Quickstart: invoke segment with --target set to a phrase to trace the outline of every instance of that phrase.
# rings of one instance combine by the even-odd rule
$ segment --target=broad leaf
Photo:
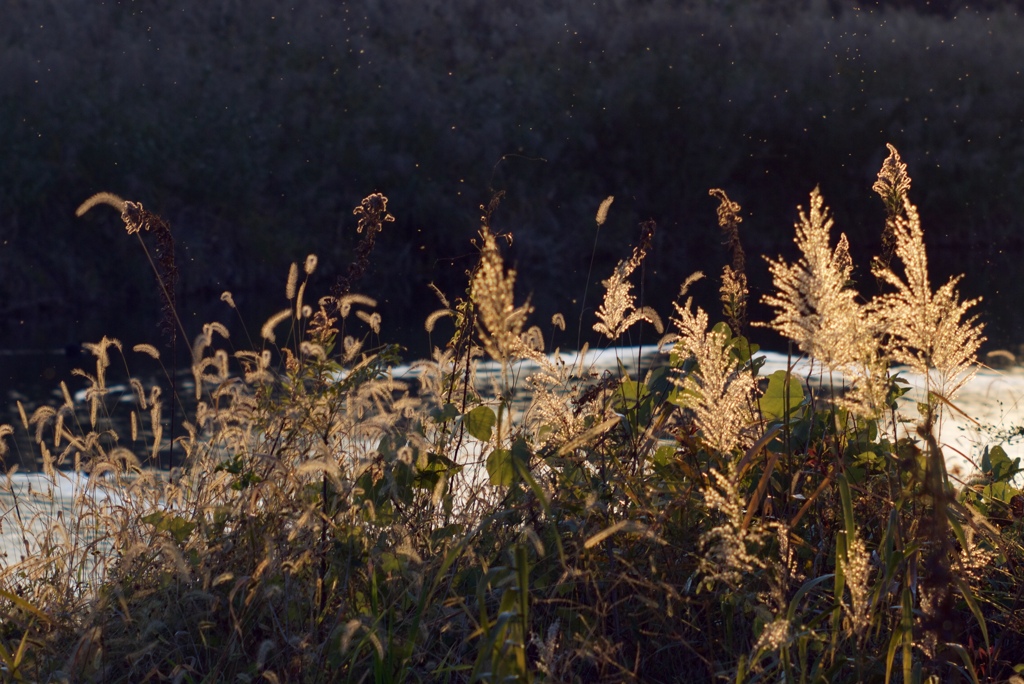
[[[142,518],[142,521],[152,525],[159,531],[168,531],[178,544],[183,544],[188,538],[197,525],[193,522],[190,522],[179,516],[173,516],[160,512],[155,512]]]
[[[1016,458],[1012,462],[1002,447],[997,445],[986,451],[982,461],[982,467],[985,473],[990,473],[993,481],[998,482],[1009,482],[1021,471],[1020,466],[1020,458]]]
[[[783,370],[778,370],[769,377],[769,383],[766,391],[760,400],[761,411],[767,421],[783,421],[790,417],[802,403],[805,397],[799,381],[793,381],[792,375]]]
[[[481,441],[485,442],[490,439],[496,420],[496,416],[492,409],[486,406],[479,406],[464,415],[464,423],[467,429],[472,436]]]
[[[982,495],[985,500],[996,500],[1008,505],[1014,496],[1021,494],[1020,490],[1014,488],[1005,482],[995,482],[986,486],[982,491]]]
[[[517,471],[527,472],[532,454],[528,445],[524,439],[518,437],[514,442],[511,449],[496,449],[487,457],[486,466],[491,484],[498,486],[508,486],[518,479],[522,479]]]
[[[429,413],[436,423],[442,423],[456,418],[460,415],[457,407],[451,403],[447,403],[441,408],[433,407]]]
[[[513,483],[514,469],[511,451],[507,449],[494,449],[487,458],[486,462],[486,466],[491,484],[497,486],[509,486]]]

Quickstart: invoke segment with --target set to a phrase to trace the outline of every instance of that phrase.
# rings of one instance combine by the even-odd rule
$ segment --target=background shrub
[[[706,189],[724,187],[745,207],[744,240],[750,253],[789,254],[793,207],[819,182],[843,227],[863,247],[857,276],[868,281],[866,254],[877,249],[882,216],[868,190],[888,141],[897,144],[915,177],[937,278],[967,270],[966,294],[985,294],[989,338],[1006,345],[1022,338],[1011,304],[1022,287],[1005,275],[1019,261],[1024,102],[1022,19],[1009,4],[959,11],[948,3],[922,9],[911,3],[807,3],[780,10],[772,3],[620,1],[591,6],[518,0],[496,10],[471,2],[305,2],[288,9],[265,0],[241,4],[226,0],[182,10],[177,2],[70,5],[56,2],[6,2],[0,37],[0,147],[8,152],[0,172],[0,307],[4,311],[0,347],[51,346],[112,333],[148,338],[159,313],[155,294],[120,285],[148,276],[133,246],[116,236],[117,222],[99,213],[75,221],[72,208],[95,191],[108,190],[142,202],[170,220],[180,249],[182,308],[203,320],[228,314],[217,298],[227,288],[254,321],[278,306],[275,275],[308,250],[322,254],[321,273],[336,274],[348,261],[357,238],[349,208],[371,188],[388,192],[397,222],[380,238],[389,257],[365,287],[379,297],[388,337],[426,351],[416,311],[435,303],[427,281],[452,292],[472,260],[464,245],[493,189],[507,191],[494,226],[517,231],[511,255],[541,314],[574,311],[588,284],[594,208],[609,193],[619,199],[596,244],[595,274],[607,271],[620,256],[620,245],[635,239],[637,221],[652,218],[661,226],[646,272],[645,298],[663,310],[681,278],[721,248]],[[763,261],[750,259],[755,294],[768,285]]]

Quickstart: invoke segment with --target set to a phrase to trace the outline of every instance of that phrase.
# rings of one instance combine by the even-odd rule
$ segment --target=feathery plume
[[[158,360],[160,359],[160,353],[154,346],[144,343],[133,345],[133,351],[146,354],[152,358]]]
[[[729,460],[724,473],[713,467],[709,474],[709,482],[704,486],[703,493],[707,507],[721,516],[720,522],[700,536],[704,552],[700,561],[700,569],[709,584],[719,580],[732,587],[741,586],[745,575],[755,569],[767,567],[766,561],[758,552],[768,536],[766,530],[754,526],[744,527],[744,502],[739,487],[739,476],[734,460]]]
[[[158,386],[152,387],[149,399],[150,409],[150,420],[153,437],[153,441],[151,457],[154,462],[158,462],[159,452],[162,440],[163,430],[161,415],[161,400],[160,402],[161,391]]]
[[[803,256],[791,266],[780,260],[767,259],[777,293],[766,296],[763,301],[776,309],[776,316],[769,326],[798,344],[800,350],[821,362],[829,369],[843,373],[852,388],[841,401],[850,409],[863,416],[876,415],[883,407],[887,389],[885,360],[878,353],[879,324],[869,315],[869,311],[857,301],[858,293],[849,286],[853,267],[845,234],[841,235],[836,248],[830,247],[830,231],[833,224],[819,190],[815,188],[810,197],[809,212],[799,209],[800,222],[795,225],[796,233],[795,241]]]
[[[879,194],[885,204],[889,217],[894,217],[900,214],[906,201],[911,184],[911,179],[907,172],[907,165],[903,163],[897,150],[891,143],[886,144],[890,154],[884,161],[876,181],[872,186],[872,190]]]
[[[84,343],[82,346],[96,357],[96,385],[100,388],[105,388],[105,373],[110,364],[108,349],[113,346],[120,351],[122,350],[122,344],[120,340],[104,336],[99,343]]]
[[[743,220],[739,214],[741,206],[728,198],[727,194],[719,188],[709,189],[709,195],[719,200],[719,206],[717,210],[718,224],[721,230],[726,234],[728,247],[732,253],[732,269],[736,272],[741,273],[745,272],[745,256],[739,236],[739,225]]]
[[[684,280],[680,287],[680,290],[677,296],[678,300],[686,296],[690,288],[697,282],[704,278],[705,274],[701,271],[695,271]]]
[[[439,309],[428,315],[424,323],[425,331],[429,333],[432,333],[437,321],[447,316],[450,316],[454,313],[449,309]]]
[[[296,291],[298,276],[298,268],[297,263],[293,262],[290,264],[288,276],[286,283],[286,299],[290,301],[296,297]]]
[[[304,271],[306,275],[311,275],[315,270],[318,264],[318,259],[317,255],[313,254],[309,254],[306,258],[304,265]]]
[[[204,351],[213,343],[213,334],[216,333],[225,339],[229,339],[230,336],[226,326],[218,322],[213,322],[204,324],[202,332],[197,335],[192,347],[193,363],[197,363],[202,359]]]
[[[723,268],[720,290],[720,297],[723,307],[723,311],[730,326],[738,335],[742,330],[745,322],[747,298],[749,294],[745,272],[735,272],[731,266],[727,265]]]
[[[343,360],[347,362],[351,361],[362,348],[363,343],[352,336],[345,336],[342,342],[343,352]]]
[[[612,275],[601,283],[606,289],[604,300],[596,313],[598,321],[592,328],[612,340],[618,339],[629,327],[640,321],[651,323],[660,334],[665,329],[661,320],[654,308],[645,306],[640,309],[635,309],[635,300],[631,292],[633,285],[627,279],[641,263],[650,247],[655,228],[654,221],[647,221],[641,225],[642,233],[640,242],[633,250],[631,257],[618,263]]]
[[[264,324],[261,330],[261,336],[268,341],[272,343],[276,343],[276,337],[274,333],[274,328],[286,319],[290,318],[293,311],[289,308],[280,311],[269,318]]]
[[[838,558],[838,562],[842,564],[847,588],[850,593],[850,603],[845,606],[849,621],[849,632],[856,635],[863,634],[870,622],[870,598],[869,594],[871,569],[869,558],[865,545],[858,532],[854,531],[852,539],[848,539],[846,545],[846,553]]]
[[[338,331],[337,329],[333,327],[337,319],[331,316],[327,312],[327,307],[326,303],[321,301],[317,312],[313,314],[308,327],[307,332],[311,340],[321,348],[329,342]]]
[[[364,295],[350,293],[341,297],[336,300],[335,305],[341,318],[346,318],[351,311],[352,304],[360,304],[372,308],[376,307],[377,303],[375,299]]]
[[[891,221],[895,242],[895,253],[904,266],[905,278],[901,278],[890,269],[877,264],[874,269],[877,278],[896,289],[875,299],[874,308],[884,322],[888,338],[885,348],[893,361],[910,366],[923,375],[936,370],[938,383],[936,390],[947,399],[952,399],[958,391],[975,373],[976,353],[985,339],[977,315],[969,316],[970,309],[980,302],[980,298],[961,301],[957,286],[963,276],[954,277],[933,293],[928,278],[926,253],[918,211],[908,200],[904,200],[903,211]]]
[[[380,330],[381,317],[378,312],[369,313],[361,310],[356,312],[356,316],[361,320],[365,322],[375,334],[379,334]]]
[[[470,287],[470,296],[478,311],[476,326],[485,350],[494,360],[503,361],[517,357],[530,358],[537,355],[523,343],[521,336],[527,318],[534,308],[528,302],[518,307],[514,305],[514,285],[517,272],[513,269],[506,269],[494,235],[485,223],[479,230],[481,256],[479,264],[473,275]]]
[[[899,153],[892,144],[886,143],[890,154],[884,161],[872,190],[879,194],[887,209],[887,219],[882,236],[882,254],[873,261],[880,268],[889,268],[896,244],[893,221],[902,211],[912,182],[907,172],[907,165],[901,161]]]
[[[834,221],[829,217],[819,190],[815,188],[810,197],[810,211],[806,213],[799,207],[800,222],[796,224],[796,243],[803,256],[792,266],[780,260],[767,259],[777,294],[766,296],[764,301],[776,309],[777,314],[770,327],[797,343],[801,351],[823,362],[832,369],[859,362],[875,346],[873,336],[861,334],[870,329],[865,312],[856,300],[857,292],[846,287],[852,269],[843,237],[835,251],[830,246],[830,230]]]
[[[714,188],[709,191],[709,195],[720,200],[717,212],[719,226],[727,238],[727,243],[732,255],[731,265],[724,266],[720,294],[724,313],[732,329],[739,335],[745,325],[747,297],[749,293],[745,271],[745,255],[739,236],[739,228],[742,218],[739,214],[741,206],[728,198],[727,194],[722,189]]]
[[[73,409],[74,403],[70,392],[66,382],[62,380],[61,383],[61,387],[62,395],[65,401],[64,407],[65,406],[70,409]],[[20,408],[20,401],[19,406]]]
[[[614,200],[614,196],[610,196],[601,202],[596,217],[596,223],[600,228],[606,221],[609,209]]]
[[[120,197],[112,193],[106,192],[100,192],[93,195],[85,201],[77,208],[75,213],[76,217],[81,217],[92,208],[101,204],[105,204],[114,208],[122,214],[125,210],[126,202]]]
[[[147,408],[145,390],[141,381],[136,378],[131,378],[129,381],[130,386],[134,392],[141,408],[144,410]]]
[[[688,395],[688,406],[694,410],[696,423],[702,434],[705,442],[711,449],[723,453],[729,453],[747,441],[745,430],[754,422],[747,401],[757,391],[752,374],[742,371],[742,363],[730,352],[724,332],[708,328],[708,316],[700,307],[692,312],[692,300],[688,300],[684,306],[675,305],[677,316],[673,321],[680,333],[675,345],[675,352],[682,358],[693,357],[698,364],[694,370],[681,378],[677,376],[672,381]]]
[[[296,319],[301,320],[310,314],[304,313],[308,310],[311,311],[310,307],[303,305],[304,296],[307,284],[307,280],[305,280],[299,285],[294,304]]]
[[[6,438],[14,434],[14,431],[12,426],[8,424],[0,424],[0,458],[8,453],[9,448],[6,442]]]

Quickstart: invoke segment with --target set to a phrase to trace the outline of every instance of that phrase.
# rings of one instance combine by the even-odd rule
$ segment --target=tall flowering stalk
[[[593,325],[594,330],[604,335],[611,340],[616,340],[630,327],[639,321],[647,321],[660,333],[664,330],[661,319],[653,308],[646,306],[635,308],[635,298],[632,293],[633,286],[627,278],[640,266],[651,245],[655,229],[655,222],[647,221],[641,225],[642,235],[639,243],[633,250],[631,257],[618,263],[612,275],[602,283],[607,290],[604,299],[596,314],[598,322]],[[606,211],[605,203],[601,209]],[[599,220],[599,225],[604,222]]]
[[[339,277],[333,289],[333,294],[336,299],[340,300],[350,293],[355,283],[361,279],[369,265],[369,257],[374,248],[376,237],[382,232],[384,223],[394,222],[395,218],[387,210],[388,198],[381,193],[372,193],[366,197],[362,199],[360,205],[354,208],[353,215],[358,216],[357,232],[364,235],[356,247],[355,258],[350,264],[345,275]]]
[[[896,241],[894,229],[894,219],[903,211],[904,201],[911,186],[911,180],[907,172],[907,165],[903,163],[897,150],[893,145],[886,143],[890,153],[886,159],[872,188],[881,198],[886,207],[888,220],[882,235],[882,255],[874,261],[873,268],[879,268],[888,269],[895,251]]]
[[[172,359],[176,358],[178,331],[187,339],[187,334],[177,312],[175,294],[179,274],[175,259],[175,243],[169,224],[158,215],[145,209],[141,203],[126,200],[112,193],[100,192],[90,197],[77,208],[76,216],[81,217],[92,208],[103,203],[118,210],[128,234],[136,236],[155,274],[161,297],[161,330],[167,336]],[[176,412],[170,411],[170,436],[168,459],[169,468],[174,466],[175,429]],[[143,230],[154,234],[156,243],[156,260],[152,256],[141,235]],[[160,432],[156,431],[152,459],[157,462],[160,446]],[[169,376],[172,397],[177,398],[177,376],[171,372]],[[159,416],[159,408],[154,401],[154,416]]]
[[[722,453],[729,453],[746,443],[746,432],[753,420],[748,401],[757,390],[752,374],[743,371],[744,365],[737,356],[731,354],[724,331],[708,329],[708,315],[700,308],[692,309],[692,300],[688,300],[684,306],[676,305],[677,317],[673,319],[679,332],[674,351],[682,358],[693,357],[697,364],[694,370],[682,377],[675,377],[673,381],[686,393],[688,406],[694,410],[696,424],[702,433],[705,444],[712,450]]]
[[[929,279],[927,258],[918,210],[909,200],[910,179],[896,149],[892,145],[873,188],[882,198],[888,214],[883,240],[884,256],[872,263],[872,272],[884,292],[862,306],[857,292],[848,285],[852,268],[844,235],[834,250],[829,245],[831,223],[818,190],[812,193],[809,213],[800,212],[796,241],[803,255],[796,264],[768,260],[778,293],[764,299],[778,312],[771,326],[797,343],[801,350],[852,381],[854,391],[841,399],[861,415],[876,415],[886,396],[889,364],[906,364],[926,378],[926,401],[921,404],[922,419],[916,430],[927,456],[921,491],[930,502],[916,534],[927,543],[922,551],[925,574],[921,590],[924,625],[933,638],[948,639],[953,603],[952,547],[949,514],[952,493],[936,428],[941,404],[948,404],[975,372],[977,352],[984,339],[978,317],[969,313],[979,300],[961,300],[958,285],[962,276],[952,278],[933,292]],[[851,598],[848,611],[852,630],[864,630],[868,619],[867,569],[862,539],[852,535],[846,557],[840,559],[849,578]],[[897,270],[889,262],[894,255],[903,266]]]
[[[903,265],[903,277],[888,265],[888,259],[875,261],[871,269],[879,282],[893,289],[861,305],[857,291],[849,286],[852,268],[846,237],[842,234],[834,250],[830,245],[831,220],[817,188],[811,194],[809,213],[801,209],[795,240],[803,256],[794,264],[768,259],[777,293],[764,298],[778,313],[770,326],[797,343],[801,351],[822,362],[827,368],[849,374],[855,389],[860,388],[859,402],[866,408],[884,398],[886,363],[905,364],[936,381],[929,389],[950,400],[972,375],[978,349],[983,341],[982,326],[968,313],[980,300],[961,301],[957,287],[961,277],[954,277],[933,293],[928,277],[926,253],[918,210],[907,198],[910,180],[895,148],[889,144],[890,153],[873,188],[884,200],[888,213],[884,242],[891,240],[893,251]]]
[[[895,243],[895,254],[904,265],[905,277],[901,278],[891,269],[875,264],[874,275],[895,289],[876,299],[873,306],[887,333],[886,352],[894,362],[908,365],[918,372],[929,377],[929,391],[938,393],[950,401],[975,372],[977,351],[985,339],[982,334],[983,326],[977,322],[978,316],[968,313],[981,299],[961,301],[957,286],[963,276],[954,277],[933,293],[929,282],[923,234],[917,208],[904,198],[903,212],[890,219]]]
[[[516,307],[514,300],[514,289],[516,274],[515,269],[506,269],[495,236],[485,223],[479,230],[480,262],[472,277],[470,288],[471,298],[477,309],[476,325],[484,349],[494,360],[504,363],[514,358],[531,358],[539,355],[537,351],[526,344],[523,338],[525,324],[534,307],[528,302]]]
[[[719,522],[702,534],[701,541],[704,552],[700,562],[700,571],[708,583],[719,581],[735,588],[742,587],[744,576],[755,570],[768,567],[768,561],[761,553],[764,543],[769,537],[769,531],[763,527],[745,527],[743,522],[745,516],[744,501],[739,485],[739,476],[735,463],[730,461],[723,472],[712,468],[709,474],[709,483],[702,489],[707,508],[719,514]]]
[[[842,233],[835,248],[831,248],[830,233],[833,222],[816,187],[810,196],[809,211],[800,209],[795,241],[802,255],[796,263],[788,264],[782,260],[768,259],[777,294],[765,297],[764,301],[776,309],[776,318],[768,325],[796,343],[800,351],[819,361],[831,371],[841,372],[852,388],[842,399],[845,406],[859,415],[876,416],[883,406],[887,389],[885,360],[878,355],[880,330],[869,309],[860,303],[858,292],[849,285],[853,268],[846,236]]]
[[[929,541],[923,560],[927,578],[921,588],[922,623],[931,639],[948,640],[952,634],[950,617],[954,609],[952,558],[954,554],[948,510],[952,495],[944,458],[935,429],[943,403],[949,403],[976,372],[976,354],[984,339],[977,315],[968,313],[980,299],[961,301],[957,286],[962,276],[954,277],[933,292],[929,281],[925,245],[918,211],[906,195],[909,184],[895,148],[889,145],[890,153],[874,187],[888,207],[887,233],[892,235],[895,254],[903,264],[903,277],[886,265],[876,262],[873,271],[878,281],[893,288],[872,302],[873,311],[886,329],[885,352],[894,362],[906,364],[926,377],[926,398],[917,432],[927,446],[927,460],[922,489],[933,503],[918,532]]]
[[[719,227],[727,238],[727,244],[732,255],[732,263],[723,268],[720,291],[720,296],[728,322],[736,334],[742,334],[746,318],[747,300],[749,293],[745,268],[745,255],[739,235],[739,225],[743,222],[740,215],[741,205],[729,199],[724,190],[714,188],[709,191],[710,196],[717,198],[719,202],[717,213]]]

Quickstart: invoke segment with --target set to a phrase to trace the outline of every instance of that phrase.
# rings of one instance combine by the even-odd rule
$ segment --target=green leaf
[[[437,472],[446,472],[450,470],[460,468],[457,464],[442,454],[434,452],[428,452],[425,461],[417,465],[418,469],[422,471]]]
[[[749,342],[743,335],[739,335],[729,341],[732,348],[729,353],[742,364],[750,364],[755,372],[761,368],[766,360],[765,357],[754,358],[753,355],[757,353],[760,349],[759,345]]]
[[[997,445],[988,450],[983,458],[983,470],[987,473],[991,472],[991,478],[996,482],[1008,482],[1016,476],[1021,470],[1019,466],[1020,462],[1020,458],[1014,459],[1012,462],[1001,446]]]
[[[768,421],[784,421],[794,413],[804,400],[804,394],[799,381],[793,382],[792,376],[782,369],[773,373],[769,378],[767,390],[760,400],[761,412]]]
[[[434,421],[438,423],[443,423],[456,418],[460,415],[457,407],[451,403],[446,403],[443,408],[436,408],[431,409],[430,414]]]
[[[825,574],[813,579],[806,581],[797,591],[794,595],[789,604],[787,612],[787,618],[791,622],[795,622],[795,616],[799,603],[806,594],[817,586],[834,577],[832,574]]]
[[[859,466],[878,469],[884,466],[885,462],[884,458],[874,451],[864,451],[852,457],[852,463]]]
[[[667,445],[659,446],[652,457],[652,461],[657,465],[666,466],[675,461],[676,447]]]
[[[646,386],[627,377],[622,382],[617,393],[616,400],[616,406],[622,409],[627,410],[635,409],[638,404],[648,393]]]
[[[728,342],[732,339],[733,335],[732,331],[728,324],[724,322],[718,322],[712,327],[712,332],[717,333],[723,335],[725,342]]]
[[[508,486],[512,484],[514,473],[514,469],[511,451],[507,449],[494,449],[487,458],[486,462],[486,466],[491,484],[497,486]]]
[[[486,406],[479,406],[464,415],[464,424],[471,435],[477,439],[485,442],[489,440],[491,436],[493,428],[496,422],[496,417],[494,411],[490,408]]]
[[[988,502],[995,500],[1008,505],[1013,497],[1021,494],[1021,490],[1016,489],[1005,482],[995,482],[984,487],[981,492],[983,501]]]
[[[380,556],[380,568],[386,573],[398,573],[402,571],[403,567],[402,560],[394,553],[385,551]]]
[[[622,381],[613,399],[616,410],[621,411],[625,416],[632,432],[641,432],[650,421],[652,400],[648,386],[644,384],[625,377]]]
[[[533,453],[526,441],[523,437],[517,437],[513,443],[512,448],[512,456],[522,468],[527,468],[533,455]]]
[[[899,372],[891,378],[886,399],[886,405],[893,410],[898,410],[898,399],[902,397],[910,391],[911,387],[910,383],[905,379],[899,376]]]
[[[491,484],[498,486],[508,486],[521,477],[521,473],[528,472],[529,463],[533,453],[524,439],[520,437],[514,441],[511,449],[496,449],[487,457],[486,466]]]
[[[974,667],[972,658],[961,644],[948,643],[944,645],[949,647],[959,655],[970,676],[972,682],[980,682],[978,675]]]
[[[168,531],[178,544],[183,544],[188,538],[197,525],[193,522],[190,522],[179,516],[171,516],[161,512],[155,512],[142,518],[143,522],[153,525],[157,531]]]
[[[658,404],[663,403],[668,395],[675,386],[672,380],[672,374],[671,369],[667,366],[660,366],[650,371],[649,376],[646,382],[648,393],[654,397],[654,401]]]
[[[529,487],[541,505],[546,514],[550,514],[550,503],[545,493],[528,468],[528,463],[518,458],[513,457],[512,462],[517,474]]]
[[[863,484],[866,480],[868,471],[865,467],[858,465],[851,465],[846,465],[845,473],[849,481],[855,484]]]
[[[847,480],[843,475],[839,475],[836,479],[840,492],[844,518],[844,526],[849,539],[852,539],[856,531],[856,527],[853,509],[851,492]]]

